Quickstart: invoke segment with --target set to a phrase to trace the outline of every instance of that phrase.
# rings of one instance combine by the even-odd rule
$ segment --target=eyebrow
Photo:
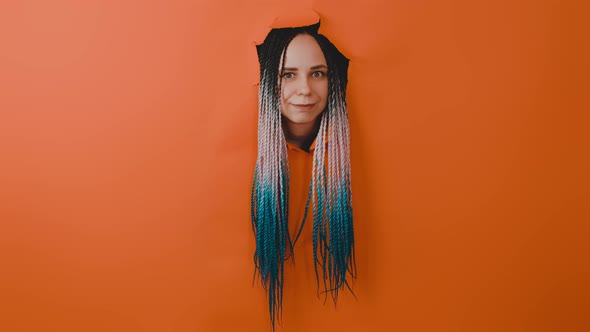
[[[327,69],[327,67],[326,65],[320,64],[321,65],[317,65],[313,66],[310,68],[311,70],[323,68]],[[286,67],[282,69],[286,71],[297,71],[298,69],[299,68],[290,67]]]

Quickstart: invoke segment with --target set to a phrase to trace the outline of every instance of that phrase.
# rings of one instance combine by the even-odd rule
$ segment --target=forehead
[[[303,69],[322,64],[327,65],[325,57],[318,43],[312,36],[305,34],[300,34],[293,38],[286,50],[285,57],[285,67],[291,67]]]

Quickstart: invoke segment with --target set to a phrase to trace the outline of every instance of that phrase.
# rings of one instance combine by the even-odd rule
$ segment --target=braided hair
[[[322,284],[324,294],[330,293],[333,300],[337,301],[339,291],[346,286],[350,291],[349,280],[356,278],[351,183],[349,129],[346,95],[348,60],[326,37],[318,33],[319,23],[307,27],[272,29],[262,44],[257,46],[260,68],[258,133],[258,152],[251,193],[251,221],[256,240],[256,247],[254,256],[255,268],[268,295],[271,323],[274,331],[275,322],[281,319],[284,279],[284,262],[293,255],[293,247],[303,228],[311,200],[313,220],[313,245],[314,267],[319,290]],[[289,181],[289,166],[286,142],[281,123],[281,75],[284,65],[281,61],[290,42],[299,34],[308,34],[315,38],[323,52],[328,66],[328,97],[326,107],[322,113],[313,156],[312,176],[302,224],[293,242],[289,233],[288,223]]]

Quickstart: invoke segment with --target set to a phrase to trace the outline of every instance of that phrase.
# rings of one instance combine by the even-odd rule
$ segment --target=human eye
[[[321,78],[326,76],[326,73],[322,71],[316,71],[312,73],[312,77],[317,78]]]
[[[293,78],[295,76],[294,73],[290,72],[286,72],[282,74],[282,77],[285,78]]]

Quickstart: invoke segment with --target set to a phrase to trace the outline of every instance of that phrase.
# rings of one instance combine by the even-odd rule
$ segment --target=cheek
[[[317,93],[317,94],[323,102],[326,102],[328,97],[328,83],[326,79],[324,82],[320,82],[322,83],[318,86]]]
[[[283,101],[287,101],[293,94],[294,93],[293,89],[288,86],[290,85],[283,85],[282,90],[282,99]]]

